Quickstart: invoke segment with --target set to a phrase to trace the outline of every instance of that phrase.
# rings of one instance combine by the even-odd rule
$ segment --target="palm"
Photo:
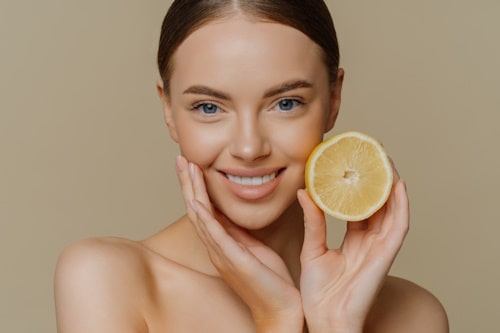
[[[397,184],[387,204],[378,212],[368,220],[361,222],[347,224],[347,230],[341,247],[337,249],[327,249],[326,244],[326,229],[324,216],[304,192],[301,196],[301,202],[305,212],[306,220],[306,236],[302,256],[301,291],[306,317],[316,317],[327,312],[326,317],[354,323],[361,325],[369,310],[373,301],[387,274],[407,232],[408,224],[408,216],[406,194],[401,184]]]
[[[275,277],[282,279],[284,283],[293,286],[293,281],[286,265],[280,256],[268,246],[248,234],[248,232],[234,224],[219,212],[217,212],[217,218],[228,234],[234,241],[238,243],[241,249],[248,252],[253,258],[249,260],[253,259],[259,262],[265,267],[262,268],[269,270],[269,273],[277,275]]]
[[[273,324],[268,321],[282,322],[287,318],[292,318],[294,328],[301,328],[303,318],[300,294],[294,283],[284,262],[274,251],[256,239],[252,237],[244,230],[231,222],[221,214],[217,212],[214,217],[208,209],[199,202],[195,202],[197,217],[194,222],[203,238],[212,262],[224,280],[247,305],[251,311],[257,326],[265,327]]]
[[[341,248],[328,250],[318,258],[303,263],[303,271],[301,279],[301,288],[304,304],[312,309],[323,304],[325,299],[344,304],[348,296],[348,308],[342,310],[357,318],[364,318],[371,304],[370,295],[374,296],[391,264],[382,259],[383,251],[377,248],[376,236],[364,230],[348,230]]]
[[[188,216],[205,246],[213,264],[224,280],[247,305],[252,313],[257,327],[265,327],[272,326],[277,322],[284,323],[288,326],[301,329],[303,317],[300,294],[293,282],[286,266],[281,258],[269,248],[230,221],[222,214],[213,208],[207,193],[201,170],[193,164],[188,166],[188,162],[183,158],[179,158],[177,162],[178,174],[186,204]]]

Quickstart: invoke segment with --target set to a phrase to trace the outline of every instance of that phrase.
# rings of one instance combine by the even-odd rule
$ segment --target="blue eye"
[[[302,104],[304,104],[299,101],[295,99],[283,99],[279,101],[276,106],[281,111],[290,111],[297,107],[298,105]]]
[[[215,114],[219,111],[219,107],[216,105],[212,103],[202,103],[195,105],[193,108],[193,110],[197,110],[201,113],[205,115],[211,115]]]

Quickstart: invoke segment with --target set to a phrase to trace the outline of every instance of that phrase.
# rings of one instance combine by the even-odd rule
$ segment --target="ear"
[[[337,71],[337,77],[335,83],[331,86],[330,104],[330,108],[326,124],[325,133],[331,130],[334,126],[340,109],[341,101],[341,95],[344,77],[344,71],[341,67]]]
[[[170,100],[169,96],[165,93],[164,88],[163,82],[161,79],[157,81],[157,92],[160,98],[162,104],[164,115],[165,122],[169,130],[170,135],[172,139],[176,142],[178,142],[178,136],[174,118],[171,107]]]

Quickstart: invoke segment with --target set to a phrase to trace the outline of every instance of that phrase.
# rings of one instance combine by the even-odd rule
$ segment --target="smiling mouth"
[[[226,173],[225,176],[232,182],[241,185],[252,186],[256,186],[264,184],[269,182],[275,179],[283,169],[281,169],[277,171],[263,176],[255,176],[251,177],[241,176],[237,176],[229,174]]]

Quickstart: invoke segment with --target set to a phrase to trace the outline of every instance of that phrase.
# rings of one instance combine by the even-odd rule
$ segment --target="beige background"
[[[0,332],[55,332],[52,279],[57,255],[67,244],[88,236],[113,235],[139,239],[156,231],[183,213],[173,168],[176,147],[169,141],[155,91],[155,53],[161,20],[169,2],[160,0],[16,1],[0,0],[0,13],[0,323]],[[347,73],[342,111],[336,130],[357,129],[373,134],[383,141],[408,183],[412,207],[412,230],[392,272],[413,280],[436,293],[447,309],[453,332],[500,332],[497,315],[500,290],[498,201],[500,184],[499,130],[500,76],[500,0],[351,1],[332,0],[331,5],[341,44],[341,62]],[[332,221],[332,243],[336,243],[343,225]]]

